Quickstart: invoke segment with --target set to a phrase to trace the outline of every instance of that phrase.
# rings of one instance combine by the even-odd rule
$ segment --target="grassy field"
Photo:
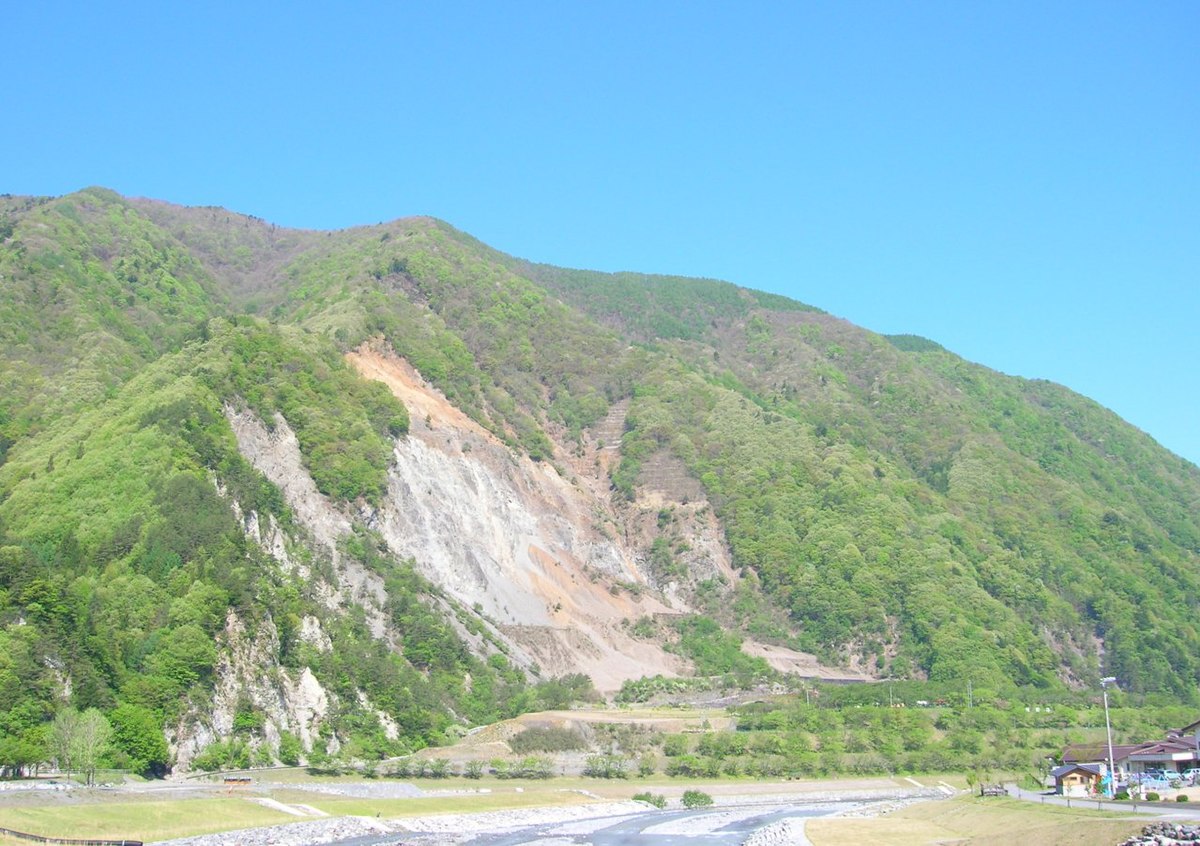
[[[360,815],[390,818],[581,804],[596,801],[623,801],[642,791],[658,792],[676,801],[686,789],[697,788],[717,796],[762,793],[801,793],[811,790],[877,788],[901,783],[883,779],[800,782],[763,782],[751,779],[708,780],[671,778],[659,775],[645,779],[612,780],[566,777],[545,780],[455,779],[418,781],[422,790],[445,792],[420,798],[361,798],[332,795],[305,788],[342,784],[386,784],[386,780],[368,781],[351,776],[315,777],[296,770],[265,773],[254,787],[229,794],[218,784],[195,783],[197,795],[167,799],[153,793],[114,794],[105,791],[76,795],[71,802],[49,801],[43,795],[9,796],[0,808],[0,826],[52,837],[77,838],[135,838],[149,842],[215,832],[299,821],[298,817],[250,801],[255,798],[268,798],[289,805],[308,805],[333,816]]]
[[[814,846],[841,846],[845,844],[879,844],[883,846],[951,846],[956,843],[977,846],[1009,846],[1015,842],[1025,846],[1089,846],[1119,843],[1148,824],[1148,819],[1131,819],[1107,812],[1085,811],[998,798],[965,797],[960,799],[916,804],[880,817],[860,819],[844,818],[811,820],[805,831]]]
[[[445,789],[445,794],[415,798],[357,798],[326,794],[304,788],[337,783],[380,784],[353,778],[303,777],[299,774],[274,788],[260,783],[255,790],[228,796],[203,795],[165,800],[149,795],[97,795],[75,803],[15,802],[0,808],[0,826],[57,838],[134,838],[149,842],[207,833],[293,822],[301,818],[249,801],[258,796],[286,804],[311,806],[332,816],[360,815],[393,818],[582,804],[587,802],[628,800],[635,792],[650,791],[676,800],[686,788],[699,788],[715,796],[880,788],[908,783],[884,779],[772,782],[737,779],[711,780],[671,779],[663,776],[615,781],[575,778],[534,781],[484,779],[469,783],[457,779],[420,784],[426,790]],[[997,798],[981,799],[969,796],[951,800],[919,803],[880,817],[819,819],[808,822],[807,833],[814,846],[849,844],[888,844],[892,846],[947,846],[951,844],[1045,846],[1117,843],[1146,824],[1146,819],[1132,820],[1113,813],[1048,806]],[[923,775],[919,781],[932,786],[942,779]],[[0,846],[15,846],[19,842],[0,838]],[[956,786],[961,777],[945,779]]]
[[[319,809],[332,816],[377,816],[390,819],[452,813],[471,813],[502,810],[584,804],[594,800],[575,792],[560,789],[556,791],[516,792],[511,790],[500,793],[402,799],[366,799],[323,796],[297,791],[293,793],[281,791],[274,797],[283,802],[299,802]]]
[[[148,842],[205,833],[294,822],[296,817],[237,797],[166,800],[91,802],[84,804],[31,807],[6,807],[0,810],[0,827],[51,837],[78,839],[94,838],[107,839],[139,839]]]

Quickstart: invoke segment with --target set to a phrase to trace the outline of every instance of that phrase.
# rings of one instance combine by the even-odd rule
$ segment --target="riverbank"
[[[619,828],[623,837],[640,832],[650,835],[670,835],[681,838],[703,838],[713,844],[719,832],[738,832],[738,843],[751,834],[761,846],[777,843],[803,843],[797,838],[803,830],[802,818],[851,812],[867,817],[876,806],[881,813],[915,801],[947,797],[944,789],[894,786],[819,790],[810,785],[803,790],[784,792],[717,793],[712,808],[696,811],[680,811],[678,807],[659,810],[639,801],[595,801],[575,805],[393,817],[346,816],[162,841],[158,846],[303,846],[307,844],[342,844],[349,846],[372,844],[406,844],[435,846],[460,846],[492,840],[515,843],[526,842],[569,844],[592,841],[602,831]]]

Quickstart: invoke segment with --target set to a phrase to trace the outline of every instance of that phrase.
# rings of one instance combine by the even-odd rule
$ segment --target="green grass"
[[[1134,820],[1116,813],[1063,808],[1013,800],[964,797],[955,800],[924,802],[875,818],[818,819],[807,822],[805,833],[814,846],[833,846],[846,843],[898,846],[926,846],[933,843],[969,843],[973,846],[1000,846],[1019,842],[1024,846],[1063,846],[1120,842],[1146,825],[1147,819]]]
[[[7,808],[0,812],[0,827],[50,837],[78,839],[92,838],[109,839],[130,838],[151,842],[189,836],[297,821],[297,817],[267,808],[242,798],[218,798],[212,799],[156,800],[88,803],[80,805]]]
[[[583,804],[594,801],[579,793],[563,788],[550,789],[544,786],[541,790],[533,789],[518,793],[513,787],[486,794],[476,793],[406,799],[369,799],[324,797],[308,793],[286,794],[288,798],[279,801],[301,802],[317,808],[333,816],[380,816],[386,818],[399,818],[452,813],[471,813],[500,810]]]

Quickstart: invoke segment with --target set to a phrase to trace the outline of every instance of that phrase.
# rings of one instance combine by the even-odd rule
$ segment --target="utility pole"
[[[1101,679],[1105,715],[1108,750],[1108,795],[1111,800],[1115,795],[1115,781],[1114,760],[1107,691],[1108,687],[1116,684],[1117,678],[1110,676]]]

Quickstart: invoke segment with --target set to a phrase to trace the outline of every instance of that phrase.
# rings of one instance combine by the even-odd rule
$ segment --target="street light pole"
[[[1108,793],[1110,800],[1114,797],[1116,788],[1112,739],[1107,692],[1109,685],[1114,685],[1118,679],[1112,676],[1101,678],[1105,715],[1108,750],[1109,782]]]

